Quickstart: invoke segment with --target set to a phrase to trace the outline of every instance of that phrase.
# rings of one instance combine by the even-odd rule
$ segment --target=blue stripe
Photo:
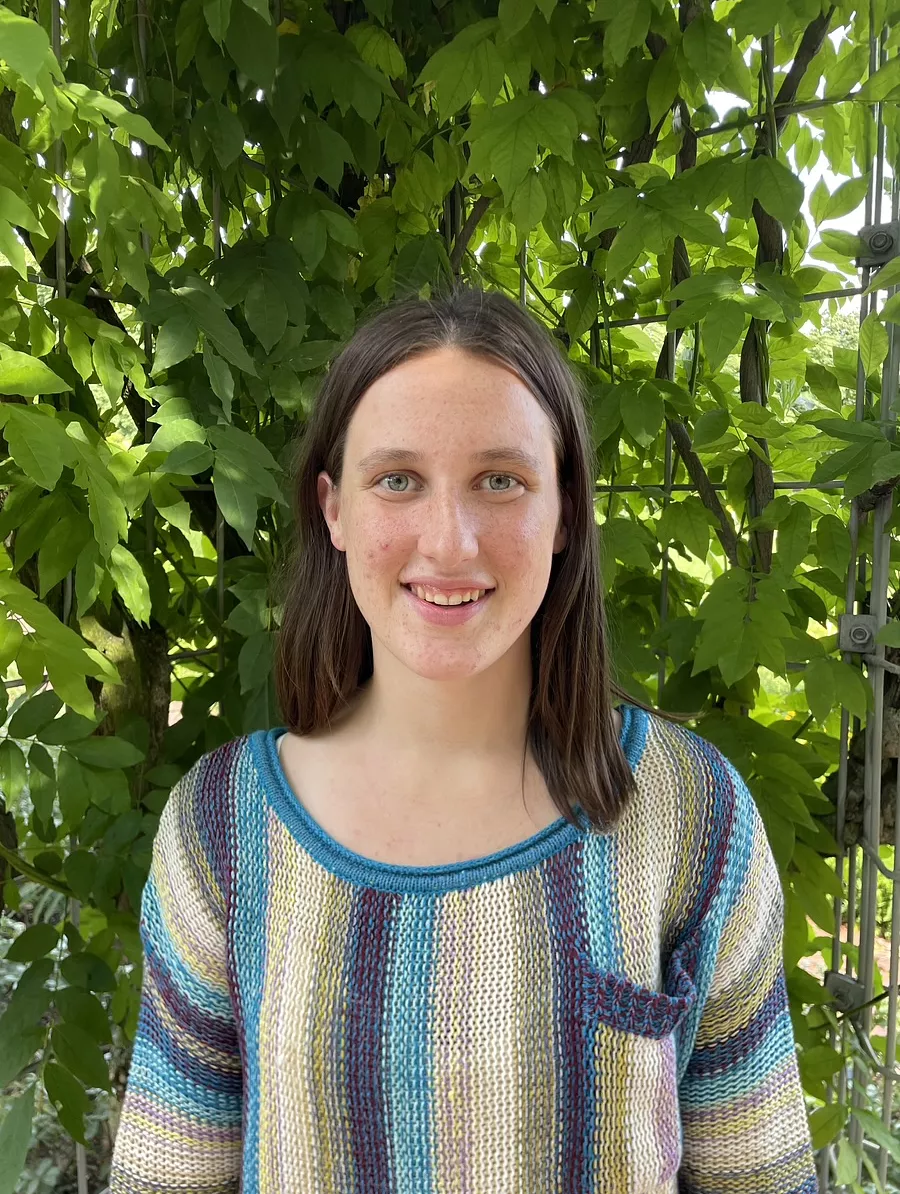
[[[204,1122],[211,1122],[218,1126],[232,1126],[241,1124],[241,1101],[228,1091],[217,1092],[200,1085],[185,1074],[171,1066],[169,1054],[146,1037],[139,1037],[135,1041],[128,1081],[128,1090],[147,1095],[160,1103],[165,1113],[174,1108],[179,1114]],[[239,1073],[235,1080],[239,1088],[241,1079]]]
[[[784,1067],[794,1053],[794,1037],[789,1013],[785,1011],[771,1027],[766,1041],[756,1050],[742,1059],[731,1064],[727,1072],[713,1077],[704,1076],[694,1080],[689,1071],[679,1093],[681,1105],[697,1110],[714,1108],[719,1104],[728,1104],[746,1094],[750,1094],[765,1082],[773,1071]]]
[[[395,914],[395,968],[386,1010],[386,1035],[388,1046],[384,1069],[384,1082],[388,1106],[398,1113],[389,1128],[394,1162],[393,1187],[397,1194],[418,1194],[422,1189],[432,1189],[432,1159],[428,1144],[437,1138],[432,1118],[431,1084],[433,1038],[428,1026],[431,1001],[430,985],[434,961],[434,939],[438,901],[426,897],[406,896]]]
[[[184,962],[169,931],[163,912],[158,890],[152,874],[145,886],[143,894],[140,933],[144,944],[146,957],[153,959],[171,975],[174,983],[187,998],[207,1017],[220,1019],[226,1024],[233,1023],[233,1010],[228,993],[204,982]]]
[[[251,771],[251,756],[243,752],[238,757],[234,779],[235,793],[235,883],[232,937],[236,972],[250,980],[240,986],[244,1017],[245,1042],[244,1075],[247,1100],[243,1142],[243,1162],[241,1194],[259,1194],[259,1140],[261,1063],[259,1051],[260,1015],[266,976],[266,931],[270,885],[269,864],[271,849],[267,820],[268,804],[259,797],[259,788]],[[257,731],[250,736],[251,751],[255,752],[264,731]]]

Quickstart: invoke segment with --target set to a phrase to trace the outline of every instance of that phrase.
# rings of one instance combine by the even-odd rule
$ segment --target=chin
[[[492,658],[485,658],[482,654],[468,653],[437,655],[419,655],[414,652],[397,652],[397,659],[412,672],[423,679],[447,681],[466,679],[486,670],[496,661]]]

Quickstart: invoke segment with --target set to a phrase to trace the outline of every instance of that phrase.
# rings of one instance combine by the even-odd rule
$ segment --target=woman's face
[[[411,358],[378,379],[362,396],[349,423],[340,488],[335,488],[325,471],[318,478],[319,499],[335,547],[346,553],[349,580],[355,600],[370,627],[376,659],[380,646],[421,677],[439,679],[467,678],[491,666],[525,635],[547,589],[553,555],[566,545],[551,423],[534,395],[515,374],[503,366],[450,347]],[[478,601],[457,603],[461,593],[488,590]]]

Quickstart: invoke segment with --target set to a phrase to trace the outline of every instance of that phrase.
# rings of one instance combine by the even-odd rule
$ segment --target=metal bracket
[[[841,1012],[848,1013],[862,1006],[865,1001],[865,988],[859,981],[843,973],[827,970],[825,974],[824,983],[825,988],[834,996],[836,1005]]]
[[[864,250],[856,260],[857,267],[877,267],[885,264],[900,253],[900,222],[894,222],[866,225],[861,228],[858,235],[864,246]]]
[[[851,652],[863,654],[872,651],[877,631],[877,620],[874,614],[844,614],[839,617],[839,649],[843,652]]]

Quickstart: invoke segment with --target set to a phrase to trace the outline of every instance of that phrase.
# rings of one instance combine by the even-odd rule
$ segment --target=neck
[[[489,757],[521,759],[525,749],[531,682],[530,644],[527,633],[492,667],[473,676],[444,680],[425,678],[411,672],[388,653],[375,648],[373,676],[360,695],[353,718],[356,730],[386,751],[435,762]]]

